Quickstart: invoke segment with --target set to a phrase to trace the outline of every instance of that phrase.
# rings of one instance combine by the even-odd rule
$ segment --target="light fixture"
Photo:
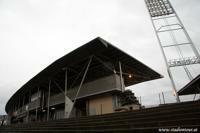
[[[129,74],[128,77],[131,78],[132,78],[132,74]]]
[[[55,110],[55,107],[52,107],[51,110]]]

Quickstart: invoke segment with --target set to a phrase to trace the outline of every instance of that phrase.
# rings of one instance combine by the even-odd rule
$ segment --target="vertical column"
[[[49,80],[49,84],[48,95],[48,99],[47,112],[47,122],[49,119],[49,111],[50,101],[50,97],[51,85],[51,80]]]
[[[140,97],[140,103],[142,106],[142,97],[140,95],[139,99]]]
[[[44,108],[44,89],[42,92],[42,111]]]
[[[20,103],[20,97],[19,100],[17,112],[19,115]]]
[[[37,99],[36,112],[36,122],[37,120],[38,116],[37,118],[38,114],[38,104],[40,99],[39,98],[39,86],[38,88],[37,95]]]
[[[68,104],[67,93],[67,88],[68,82],[67,84],[68,77],[67,73],[68,71],[66,67],[65,69],[65,107],[64,114],[64,118],[67,118],[68,108],[67,109]]]
[[[21,113],[20,110],[21,112],[20,107],[20,96],[19,99],[18,103],[19,102],[18,104],[16,116],[17,114],[17,116]],[[18,120],[18,122],[19,122],[19,121]]]
[[[29,107],[31,100],[31,89],[29,92],[28,100],[28,104],[26,108],[27,110],[27,123],[29,120],[29,115],[30,111],[29,113]]]
[[[122,92],[124,92],[124,83],[123,79],[122,74],[121,62],[119,60],[119,64],[120,76],[121,88]]]
[[[158,94],[159,96],[159,101],[161,105],[161,102],[160,93]]]
[[[90,115],[89,108],[89,100],[87,100],[86,103],[86,116],[89,116]]]
[[[23,107],[25,103],[25,95],[23,98],[23,104],[22,102],[23,106],[22,104]]]
[[[163,102],[165,105],[165,102],[164,93],[162,91]]]
[[[24,107],[25,109],[25,104],[24,106],[25,102],[25,96],[23,96],[22,108],[22,112],[23,114],[25,112]]]

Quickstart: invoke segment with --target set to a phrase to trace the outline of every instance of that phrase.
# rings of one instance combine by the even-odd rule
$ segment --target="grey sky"
[[[157,93],[162,91],[171,90],[171,85],[168,79],[164,63],[154,31],[146,8],[143,0],[70,0],[0,0],[0,83],[0,114],[4,114],[4,108],[7,101],[13,94],[18,89],[31,78],[54,61],[64,55],[94,38],[99,36],[110,42],[163,75],[165,76],[165,78],[130,87],[136,94],[136,96]],[[200,0],[171,0],[173,5],[197,47],[200,48],[200,37],[199,39],[200,29],[199,24],[200,18],[199,14],[200,10]],[[179,87],[183,85],[188,81],[182,75],[182,70],[176,70]],[[192,74],[195,76],[200,73],[197,66],[191,69]]]

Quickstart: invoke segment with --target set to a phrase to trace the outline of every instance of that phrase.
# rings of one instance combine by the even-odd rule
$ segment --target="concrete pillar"
[[[125,88],[124,87],[124,81],[122,76],[122,72],[121,63],[119,60],[119,64],[120,76],[121,88],[122,93],[123,91],[124,93]]]
[[[49,109],[50,103],[50,98],[51,84],[51,80],[49,80],[49,86],[48,95],[48,99],[47,112],[47,122],[49,119],[49,113],[50,109],[49,111],[50,107]]]
[[[68,106],[70,105],[68,105],[71,100],[67,98],[67,88],[68,82],[67,84],[68,77],[67,73],[68,71],[66,67],[65,69],[65,93],[64,91],[65,95],[64,93],[65,97],[65,107],[64,114],[64,118],[67,118],[68,116],[69,107]],[[69,102],[69,100],[70,100],[70,101]]]
[[[38,104],[36,107],[36,120],[37,122],[38,110],[38,106],[37,108]],[[39,88],[38,86],[37,97],[37,103],[39,100]]]

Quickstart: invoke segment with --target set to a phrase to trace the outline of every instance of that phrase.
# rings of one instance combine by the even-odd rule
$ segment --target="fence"
[[[166,92],[155,93],[157,94],[152,94],[144,96],[140,96],[136,98],[139,100],[140,104],[146,107],[150,107],[157,106],[161,104],[177,103],[176,102],[176,98],[173,92],[174,91],[164,91]],[[200,95],[198,94],[194,95],[179,96],[179,97],[182,103],[183,102],[188,101],[192,101],[196,100],[200,98]]]

